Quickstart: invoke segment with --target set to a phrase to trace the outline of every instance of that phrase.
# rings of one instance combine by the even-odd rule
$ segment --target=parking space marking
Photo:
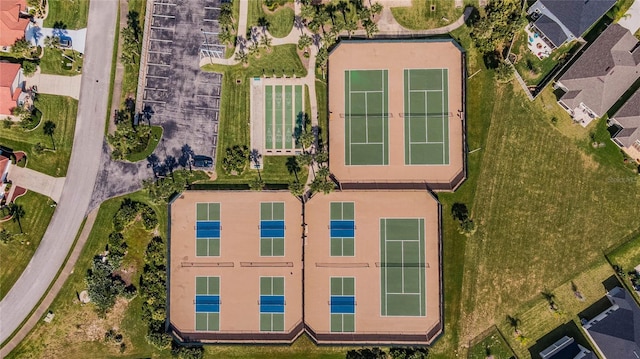
[[[175,27],[167,27],[153,26],[154,25],[150,26],[151,29],[160,30],[166,30],[175,31]]]
[[[169,43],[173,43],[173,40],[158,39],[154,38],[150,38],[151,41],[155,41]]]
[[[152,14],[153,17],[157,17],[168,18],[175,19],[175,15],[171,15],[157,14],[156,13]]]
[[[158,66],[165,67],[169,67],[172,65],[164,64],[152,63],[148,62],[147,64],[150,66]]]

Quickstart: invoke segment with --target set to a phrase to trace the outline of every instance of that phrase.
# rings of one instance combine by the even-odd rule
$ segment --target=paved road
[[[53,177],[33,170],[28,168],[24,168],[16,166],[11,166],[9,171],[8,178],[13,184],[41,194],[49,197],[59,203],[65,183],[65,177]]]
[[[65,184],[57,209],[37,250],[24,272],[0,304],[0,316],[2,320],[0,328],[0,342],[4,342],[28,315],[43,295],[61,267],[72,245],[79,228],[87,212],[98,169],[104,130],[104,123],[106,116],[113,43],[115,32],[115,24],[118,7],[118,2],[114,0],[107,1],[91,1],[89,12],[86,53],[76,127],[72,154]]]

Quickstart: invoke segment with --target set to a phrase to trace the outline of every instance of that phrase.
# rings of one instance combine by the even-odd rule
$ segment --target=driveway
[[[84,63],[81,91],[72,153],[65,183],[57,208],[39,246],[24,272],[0,303],[0,317],[2,321],[0,328],[0,342],[4,342],[23,322],[44,294],[61,267],[72,246],[81,224],[87,213],[98,170],[104,134],[104,122],[106,117],[112,54],[118,5],[118,1],[90,1],[86,55]],[[0,356],[7,354],[2,350]]]
[[[13,184],[41,194],[49,197],[56,202],[59,202],[62,194],[62,192],[66,178],[62,177],[53,177],[27,168],[23,168],[16,166],[11,166],[9,171],[8,178]]]
[[[631,33],[634,34],[640,29],[640,0],[635,0],[628,11],[627,11],[623,17],[619,22],[620,25],[630,30]]]
[[[54,36],[60,38],[60,40],[70,41],[72,49],[81,53],[85,52],[87,33],[87,28],[76,30],[46,28],[42,26],[42,20],[36,20],[36,25],[28,27],[25,36],[26,40],[30,41],[34,45],[44,47],[44,39],[48,36]]]
[[[33,76],[26,78],[27,87],[36,85],[39,93],[67,96],[71,97],[77,100],[80,94],[82,75],[72,76],[53,75],[47,74],[42,74],[39,69]]]

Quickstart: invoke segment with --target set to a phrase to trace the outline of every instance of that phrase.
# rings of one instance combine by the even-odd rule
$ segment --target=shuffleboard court
[[[425,301],[425,220],[421,218],[381,218],[380,222],[381,284],[381,316],[426,316]]]
[[[388,70],[345,70],[345,165],[389,165],[388,102]]]
[[[195,329],[198,331],[219,331],[220,308],[221,304],[220,297],[220,277],[195,277],[196,287],[195,308]]]
[[[404,69],[404,112],[405,134],[405,165],[444,165],[449,164],[449,125],[448,96],[448,69]]]
[[[260,256],[284,256],[284,250],[285,246],[284,242],[285,238],[285,221],[284,202],[262,202],[260,209]]]
[[[278,152],[287,153],[301,147],[296,142],[295,136],[301,126],[301,114],[304,108],[303,91],[303,85],[265,85],[264,88],[264,149],[269,153]]]
[[[222,228],[220,218],[220,203],[196,203],[196,256],[220,256],[220,244],[221,230]]]

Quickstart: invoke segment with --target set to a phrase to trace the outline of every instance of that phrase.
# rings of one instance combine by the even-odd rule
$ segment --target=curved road
[[[104,122],[106,117],[112,56],[118,0],[90,1],[85,58],[73,148],[64,188],[55,213],[39,246],[24,272],[0,303],[0,343],[4,342],[20,325],[40,300],[53,280],[68,254],[88,209],[98,170],[104,134]]]

